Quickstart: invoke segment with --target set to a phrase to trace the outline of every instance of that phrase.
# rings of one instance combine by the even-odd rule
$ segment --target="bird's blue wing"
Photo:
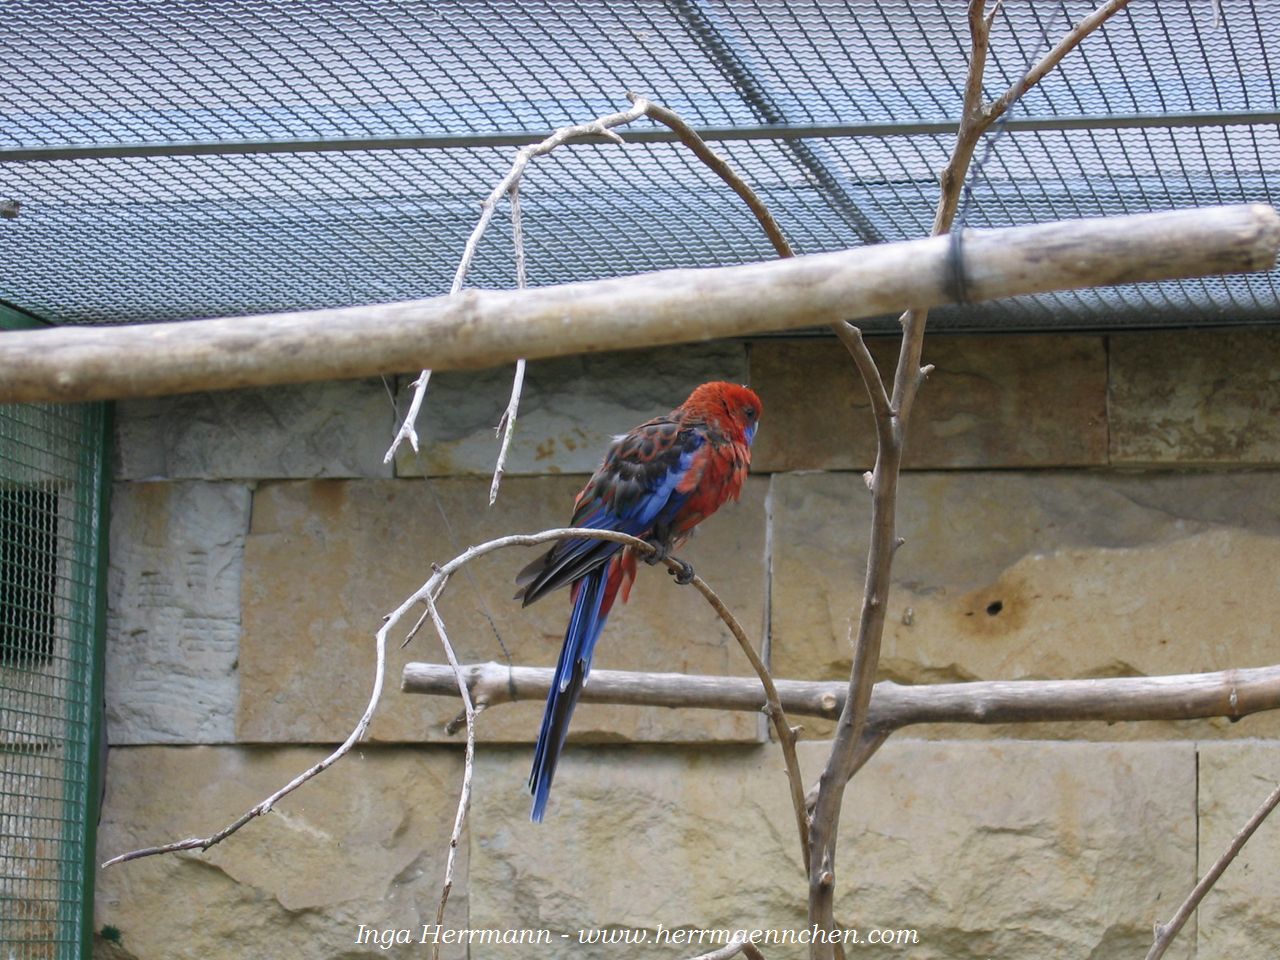
[[[694,464],[697,451],[706,440],[700,431],[684,428],[672,418],[657,418],[614,440],[602,464],[578,496],[572,526],[612,530],[642,537],[676,514],[687,496],[678,489]],[[563,540],[522,570],[515,581],[520,588],[516,595],[526,606],[548,593],[579,578],[604,564],[622,545],[612,542],[584,538]]]

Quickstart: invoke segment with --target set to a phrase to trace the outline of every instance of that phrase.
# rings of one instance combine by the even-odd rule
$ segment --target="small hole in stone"
[[[998,614],[1002,611],[1003,607],[1002,601],[996,600],[987,605],[986,609],[987,615],[994,616]]]

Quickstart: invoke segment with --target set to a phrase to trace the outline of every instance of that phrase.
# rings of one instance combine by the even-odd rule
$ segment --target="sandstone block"
[[[1274,623],[1280,622],[1280,595],[1272,586],[1280,556],[1280,476],[1271,474],[1205,475],[1121,475],[999,472],[907,474],[900,489],[899,532],[907,541],[896,557],[881,658],[881,676],[907,683],[1192,673],[1275,663]],[[771,650],[778,677],[843,678],[849,671],[848,620],[860,601],[869,528],[869,499],[858,476],[830,474],[774,477]],[[1209,728],[1234,736],[1268,735],[1280,729],[1278,718],[1263,713],[1236,724],[1214,721],[1160,724],[1079,725],[989,728],[948,727],[945,735],[1084,736],[1088,737],[1205,736]]]
[[[280,802],[275,810],[207,851],[164,855],[122,864],[98,871],[94,929],[109,925],[119,930],[122,955],[144,960],[239,960],[246,957],[422,957],[429,948],[417,945],[381,949],[376,943],[356,943],[361,923],[375,929],[420,927],[435,921],[462,767],[459,752],[448,749],[360,748]],[[106,800],[98,837],[99,861],[134,848],[215,832],[328,753],[316,748],[227,747],[133,747],[110,750]],[[467,841],[464,835],[445,921],[448,926],[467,925]],[[465,958],[465,950],[444,946],[443,957]]]
[[[117,405],[115,475],[118,479],[240,479],[391,476],[391,467],[381,461],[395,431],[393,408],[382,380],[334,381],[124,401]]]
[[[367,703],[374,665],[374,635],[383,617],[429,578],[431,562],[445,562],[471,545],[508,534],[563,526],[582,477],[509,478],[494,509],[487,508],[488,479],[354,481],[264,484],[256,492],[243,581],[244,610],[237,731],[242,740],[277,742],[329,742],[343,740]],[[696,591],[676,587],[663,571],[642,566],[630,604],[615,607],[593,663],[601,668],[740,674],[751,672],[735,640]],[[515,573],[538,554],[531,548],[507,549],[474,563],[455,576],[439,607],[461,661],[511,660],[522,665],[555,665],[568,616],[568,594],[558,594],[523,610],[513,598]],[[703,525],[683,552],[751,632],[761,631],[764,611],[765,480],[749,481],[741,503],[728,505]],[[575,736],[599,740],[756,741],[761,724],[757,716],[583,704],[573,719]],[[409,660],[446,661],[429,623],[406,650],[399,647],[413,616],[395,634],[389,658],[387,694],[372,727],[372,737],[393,742],[443,739],[442,726],[459,711],[458,700],[399,693],[402,665]],[[478,732],[484,739],[527,742],[536,737],[542,702],[500,706],[481,715]]]
[[[914,946],[858,946],[857,956],[931,958],[1053,956],[1141,956],[1150,940],[1151,925],[1195,870],[1194,745],[894,741],[885,746],[848,788],[837,867],[837,919],[851,927],[917,931]],[[775,746],[709,752],[667,748],[570,748],[560,768],[546,822],[530,825],[522,785],[525,757],[493,748],[480,751],[472,816],[471,925],[545,926],[553,935],[552,957],[613,957],[619,946],[578,942],[578,930],[608,929],[646,932],[650,942],[626,949],[631,958],[693,955],[711,948],[656,944],[660,923],[663,929],[805,929],[807,893],[782,766]],[[830,745],[802,744],[801,764],[814,778]],[[775,944],[763,948],[769,958],[805,958],[807,947]],[[472,946],[472,960],[519,955],[512,948]],[[1187,940],[1168,955],[1190,958],[1194,945]]]
[[[981,467],[1033,467],[1099,465],[1107,462],[1106,355],[1101,337],[1039,335],[988,337],[929,337],[923,360],[936,368],[920,391],[913,414],[905,465],[909,469]],[[752,345],[751,376],[766,409],[755,451],[755,468],[760,471],[869,469],[875,458],[874,426],[865,389],[844,347],[833,339],[769,340]],[[873,357],[890,385],[897,354],[897,339],[873,338],[868,341]]]
[[[238,692],[237,660],[240,630],[240,582],[245,536],[249,528],[250,491],[244,484],[183,482],[179,483],[121,483],[114,486],[111,509],[105,692],[109,741],[114,744],[227,742],[234,739],[234,721]]]
[[[1280,333],[1271,329],[1246,331],[1117,335],[1110,338],[1110,378],[1111,458],[1116,463],[1201,464],[1274,464],[1280,461]]]
[[[1280,954],[1280,920],[1272,908],[1280,894],[1280,831],[1273,816],[1263,823],[1208,893],[1193,918],[1200,956],[1230,957],[1234,960],[1270,960]],[[1233,743],[1201,743],[1199,749],[1199,873],[1206,872],[1280,781],[1280,761],[1274,743],[1256,741]],[[1173,898],[1173,905],[1161,919],[1166,921],[1194,884],[1190,882]],[[1189,937],[1193,932],[1186,927],[1179,937]]]
[[[694,387],[709,380],[747,381],[746,353],[743,344],[722,342],[669,349],[588,355],[528,363],[519,414],[506,469],[507,474],[593,473],[612,437],[681,403]],[[492,474],[499,447],[494,430],[508,403],[514,368],[505,367],[477,372],[444,372],[433,374],[420,421],[421,452],[417,455],[405,444],[397,455],[396,471],[399,476]],[[407,377],[401,391],[401,409],[407,408]]]

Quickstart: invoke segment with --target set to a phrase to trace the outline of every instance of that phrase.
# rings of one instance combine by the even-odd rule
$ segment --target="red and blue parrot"
[[[645,540],[655,549],[644,561],[656,564],[686,541],[694,527],[730,499],[738,499],[750,462],[750,448],[761,412],[761,401],[750,388],[726,382],[710,382],[697,387],[685,402],[670,413],[651,420],[614,439],[601,464],[576,498],[571,526],[620,531]],[[526,606],[563,585],[571,584],[572,611],[546,703],[529,780],[533,821],[542,822],[555,770],[567,736],[570,719],[590,670],[594,648],[620,589],[625,603],[637,571],[635,549],[610,541],[584,538],[563,540],[519,572],[517,597]],[[684,562],[676,581],[689,583],[693,570]]]

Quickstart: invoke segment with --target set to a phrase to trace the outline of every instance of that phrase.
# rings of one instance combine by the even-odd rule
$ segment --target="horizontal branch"
[[[874,686],[867,726],[878,731],[890,731],[913,724],[947,722],[985,724],[1030,722],[1179,720],[1218,717],[1237,719],[1258,712],[1280,708],[1280,665],[1208,673],[1146,677],[1057,680],[986,681],[909,686],[882,680]],[[764,691],[758,678],[635,672],[594,669],[580,696],[583,702],[750,711],[764,709]],[[553,676],[549,668],[509,667],[493,662],[463,665],[460,670],[477,705],[491,706],[514,700],[543,700]],[[837,719],[849,686],[845,681],[774,680],[786,713]],[[458,696],[457,678],[451,666],[414,662],[405,665],[401,688],[408,693]]]
[[[429,300],[268,315],[127,326],[75,326],[0,334],[0,402],[73,402],[356,377],[407,370],[481,368],[511,361],[697,341],[821,325],[950,303],[956,285],[952,246],[944,236],[725,268],[689,269],[519,291],[471,290]],[[1280,246],[1280,214],[1267,205],[1239,205],[966,232],[963,247],[964,288],[974,301],[1084,287],[1271,269]]]

